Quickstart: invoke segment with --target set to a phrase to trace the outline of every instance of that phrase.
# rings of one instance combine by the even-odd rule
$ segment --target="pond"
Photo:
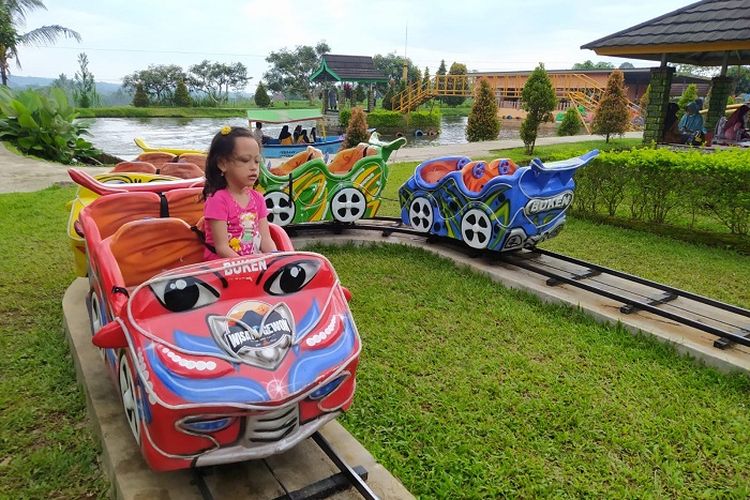
[[[141,137],[151,146],[206,150],[214,134],[224,125],[247,126],[247,120],[241,117],[236,118],[100,118],[92,120],[89,130],[92,136],[89,138],[97,148],[122,159],[133,159],[140,153],[140,149],[134,144],[134,138]],[[465,133],[468,117],[443,117],[441,124],[441,133],[435,136],[407,137],[408,142],[406,147],[419,147],[466,143]],[[520,120],[504,120],[499,136],[500,139],[514,139],[519,137]],[[264,126],[265,134],[272,136],[277,136],[282,126],[269,124]],[[555,127],[540,127],[539,136],[555,135]],[[312,128],[312,123],[306,124],[302,127]]]

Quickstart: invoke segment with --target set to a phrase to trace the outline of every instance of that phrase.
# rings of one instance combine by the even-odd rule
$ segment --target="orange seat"
[[[190,179],[202,177],[204,175],[204,171],[199,167],[193,163],[181,162],[176,163],[166,163],[161,166],[159,173],[163,175],[167,175],[184,179]]]
[[[182,188],[168,191],[164,193],[167,203],[169,217],[180,218],[190,225],[196,225],[203,215],[204,206],[204,202],[201,198],[202,192],[202,188]]]
[[[206,154],[194,153],[184,153],[179,156],[178,161],[180,163],[191,163],[197,166],[204,172],[205,172],[207,156]]]
[[[519,168],[511,159],[503,158],[492,160],[487,166],[487,170],[491,175],[492,177],[500,175],[511,175]]]
[[[140,161],[124,161],[116,164],[112,171],[113,172],[136,172],[141,173],[156,174],[156,167],[152,164],[148,162]]]
[[[466,164],[461,170],[461,174],[465,185],[468,190],[476,193],[480,192],[489,181],[494,177],[489,170],[485,162],[481,161],[473,161]]]
[[[173,162],[176,156],[173,154],[165,152],[142,152],[136,159],[136,161],[142,161],[151,163],[156,168],[161,168],[162,165],[166,163]]]
[[[104,239],[112,235],[121,227],[130,222],[146,218],[158,218],[160,214],[160,203],[159,197],[156,193],[144,192],[134,193],[115,193],[100,197],[83,209],[96,224],[100,239]]]
[[[367,143],[360,143],[357,146],[339,151],[334,157],[328,166],[328,169],[331,173],[340,175],[349,172],[353,167],[357,161],[369,155],[377,154],[377,148],[371,148]]]
[[[315,158],[322,158],[324,154],[320,150],[311,146],[307,146],[305,150],[299,152],[280,165],[270,169],[271,173],[278,176],[287,175],[293,171],[294,169]]]
[[[450,173],[456,170],[456,164],[454,163],[437,161],[424,166],[420,171],[420,174],[424,182],[431,184],[437,183],[441,179]]]
[[[109,239],[109,246],[112,254],[118,264],[125,287],[136,286],[162,272],[182,266],[202,262],[204,253],[204,247],[197,235],[184,220],[174,218],[157,218],[132,221],[119,228]]]

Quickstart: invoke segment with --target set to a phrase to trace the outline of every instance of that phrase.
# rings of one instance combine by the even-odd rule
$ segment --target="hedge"
[[[673,224],[678,215],[691,214],[693,223],[697,215],[703,215],[727,227],[732,234],[747,235],[750,230],[750,150],[725,150],[708,154],[697,151],[683,151],[677,152],[666,149],[636,149],[629,151],[601,153],[596,160],[576,173],[576,193],[574,208],[584,214],[606,214],[614,216],[625,207],[630,220],[659,224]]]

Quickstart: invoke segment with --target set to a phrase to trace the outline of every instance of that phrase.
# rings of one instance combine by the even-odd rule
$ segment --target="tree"
[[[3,85],[7,85],[7,80],[10,73],[9,61],[15,58],[17,66],[21,67],[18,51],[19,46],[38,46],[53,43],[60,37],[74,39],[80,43],[81,39],[79,32],[57,25],[42,26],[25,33],[18,33],[19,27],[23,26],[28,12],[38,9],[46,9],[42,0],[0,0],[0,78]]]
[[[147,69],[137,71],[123,78],[123,88],[132,93],[136,91],[136,85],[141,84],[150,102],[157,104],[170,105],[174,103],[174,96],[177,86],[180,81],[188,82],[187,76],[181,67],[176,65],[149,65]]]
[[[557,131],[557,136],[573,136],[578,134],[582,125],[577,111],[574,107],[570,107],[566,112],[560,125]]]
[[[572,68],[574,70],[590,70],[609,69],[613,69],[615,68],[614,64],[607,62],[599,61],[601,62],[594,63],[590,60],[587,60],[582,63],[575,63]]]
[[[388,79],[394,81],[396,85],[400,84],[403,77],[403,70],[404,58],[393,53],[390,53],[384,56],[377,53],[373,58],[374,66],[385,74]],[[407,77],[409,81],[414,81],[418,79],[419,71],[417,67],[413,64],[411,60],[406,58],[407,68]],[[381,83],[376,85],[381,91],[385,89],[386,84]]]
[[[423,89],[427,89],[429,87],[430,79],[429,67],[426,66],[423,74],[422,83],[422,87]]]
[[[689,84],[684,90],[680,97],[678,101],[678,105],[679,109],[678,114],[680,117],[685,111],[686,107],[690,102],[694,102],[698,97],[697,86],[696,84]]]
[[[630,118],[628,107],[628,101],[625,93],[623,73],[619,70],[614,70],[608,79],[607,85],[602,98],[597,108],[592,124],[592,131],[597,134],[606,136],[606,142],[609,142],[610,135],[617,134],[622,135],[627,129],[629,124]]]
[[[132,103],[134,107],[147,107],[149,104],[149,100],[148,95],[145,90],[142,83],[137,83],[136,86],[134,95]]]
[[[448,75],[467,75],[467,70],[466,65],[460,63],[454,62],[451,66],[449,70]],[[465,97],[459,96],[447,96],[442,99],[447,105],[452,106],[459,106],[465,101]],[[452,90],[457,86],[450,79],[447,83],[447,90]]]
[[[446,75],[447,72],[444,60],[442,60],[436,73],[436,77]],[[443,78],[443,81],[438,80],[436,83],[436,90],[439,92],[445,89],[445,82]],[[439,101],[443,102],[443,98],[438,98]]]
[[[361,102],[365,100],[366,100],[367,95],[366,94],[365,85],[360,83],[358,83],[354,91],[354,101],[357,103]]]
[[[367,124],[365,111],[359,106],[352,109],[345,136],[345,148],[353,147],[357,145],[361,142],[367,142],[368,138],[367,131]]]
[[[50,86],[53,88],[58,88],[62,90],[68,98],[71,103],[73,101],[74,89],[74,82],[67,77],[65,73],[61,73],[58,78],[53,81]]]
[[[247,75],[247,69],[242,63],[226,64],[205,60],[200,63],[189,68],[189,73],[188,80],[193,88],[198,91],[203,92],[214,105],[228,102],[229,90],[240,91],[244,89],[250,79]]]
[[[98,103],[98,96],[95,85],[94,75],[88,69],[88,56],[84,53],[79,53],[78,60],[80,69],[74,76],[73,92],[74,100],[77,106],[83,108],[88,108]]]
[[[498,117],[498,111],[496,99],[493,91],[486,79],[481,79],[475,91],[475,98],[468,119],[466,134],[467,140],[471,142],[496,139],[500,130],[500,121]]]
[[[272,67],[262,76],[268,84],[268,88],[277,92],[291,93],[306,97],[312,102],[312,85],[309,78],[318,65],[321,56],[330,52],[330,48],[325,41],[321,41],[315,47],[304,45],[291,50],[284,48],[277,52],[271,52],[266,60]]]
[[[736,81],[735,94],[743,94],[750,93],[750,66],[733,66],[727,69],[727,76],[734,78]]]
[[[256,105],[260,107],[265,108],[270,106],[271,102],[270,98],[263,83],[264,82],[259,82],[254,95],[254,101]]]
[[[620,69],[633,69],[635,68],[633,64],[629,62],[624,62],[617,68]]]
[[[382,108],[388,110],[392,110],[393,106],[392,104],[392,100],[394,93],[393,85],[389,85],[382,99]]]
[[[521,138],[525,145],[527,154],[531,154],[535,146],[539,126],[542,122],[547,121],[556,104],[556,96],[550,80],[542,62],[532,72],[522,90],[521,98],[522,108],[527,111],[527,115],[522,124],[520,132]]]
[[[174,94],[174,104],[179,107],[188,107],[192,106],[192,100],[190,96],[189,92],[184,80],[182,79],[178,81]]]

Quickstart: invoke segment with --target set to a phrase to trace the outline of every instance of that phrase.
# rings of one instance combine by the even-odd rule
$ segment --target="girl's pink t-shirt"
[[[226,220],[230,246],[240,255],[248,255],[260,252],[260,220],[266,218],[268,213],[263,196],[253,189],[248,189],[249,199],[247,206],[242,208],[226,188],[217,191],[205,201],[204,210],[206,244],[214,246],[215,242],[208,220]],[[204,255],[205,260],[221,258],[206,248]]]

